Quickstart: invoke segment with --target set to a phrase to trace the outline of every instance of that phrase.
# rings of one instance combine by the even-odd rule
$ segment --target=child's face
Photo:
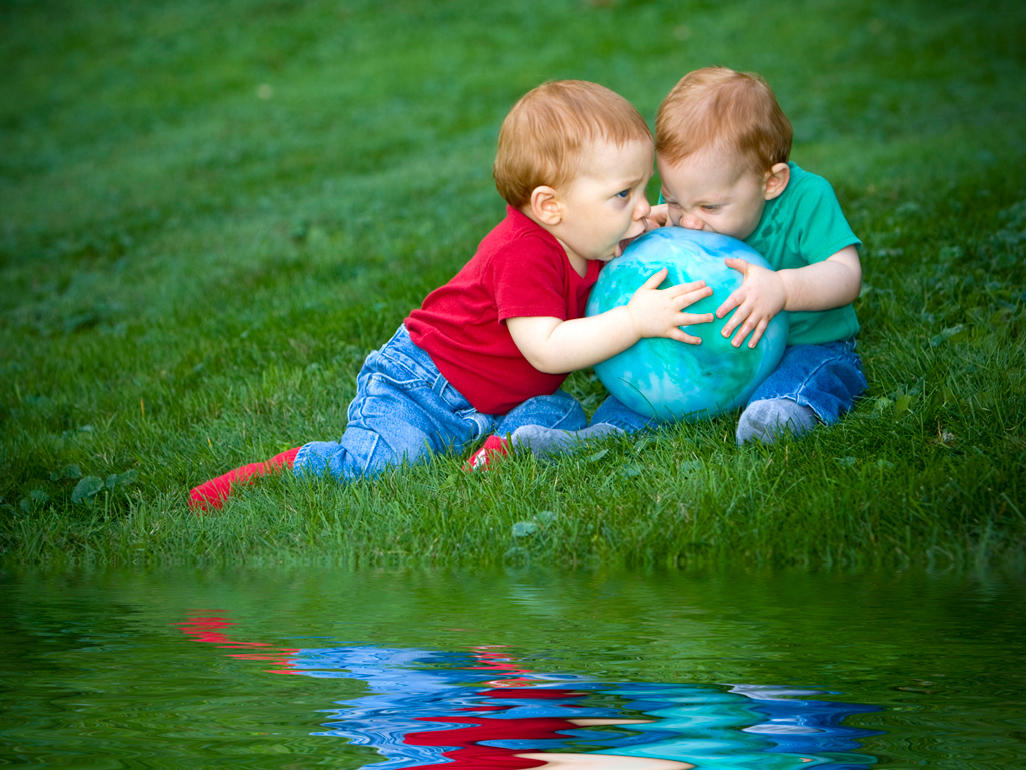
[[[667,204],[669,218],[673,224],[691,229],[711,231],[744,240],[754,231],[762,215],[767,199],[774,196],[767,191],[768,174],[760,175],[740,158],[730,152],[714,148],[706,148],[673,165],[657,161],[662,182],[662,195]]]
[[[584,150],[580,169],[576,177],[556,191],[560,204],[561,220],[551,231],[563,245],[572,264],[580,268],[585,260],[609,261],[621,255],[627,241],[645,232],[644,219],[651,210],[644,191],[653,171],[654,150],[650,141],[634,141],[618,147],[614,142],[596,141]]]

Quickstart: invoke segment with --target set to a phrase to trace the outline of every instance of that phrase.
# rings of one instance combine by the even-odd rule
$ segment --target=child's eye
[[[722,207],[718,204],[715,205],[711,204],[703,204],[701,207],[703,211],[708,211],[710,212],[717,211]]]
[[[629,188],[621,191],[616,194],[616,198],[617,197],[624,199],[629,198],[631,191]]]

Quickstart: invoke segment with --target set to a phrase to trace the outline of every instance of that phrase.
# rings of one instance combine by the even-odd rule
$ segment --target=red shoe
[[[299,449],[298,447],[282,453],[265,462],[247,464],[202,484],[191,490],[190,495],[189,506],[194,509],[206,510],[210,508],[220,509],[234,486],[252,483],[253,478],[280,471],[283,468],[292,468]]]
[[[497,458],[507,455],[510,449],[508,440],[492,434],[484,443],[481,448],[471,455],[462,467],[466,472],[471,472],[490,469]]]

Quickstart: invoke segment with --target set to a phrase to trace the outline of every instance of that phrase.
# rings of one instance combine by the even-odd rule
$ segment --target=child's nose
[[[701,219],[690,213],[682,213],[680,220],[680,225],[688,229],[700,230],[704,229],[704,223]]]
[[[634,219],[638,220],[645,219],[651,211],[651,205],[643,196],[639,201],[634,212]]]

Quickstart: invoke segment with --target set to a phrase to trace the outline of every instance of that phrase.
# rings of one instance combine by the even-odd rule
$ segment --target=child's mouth
[[[645,233],[643,231],[636,235],[624,238],[619,241],[615,251],[615,256],[620,257],[628,246],[632,242]]]

